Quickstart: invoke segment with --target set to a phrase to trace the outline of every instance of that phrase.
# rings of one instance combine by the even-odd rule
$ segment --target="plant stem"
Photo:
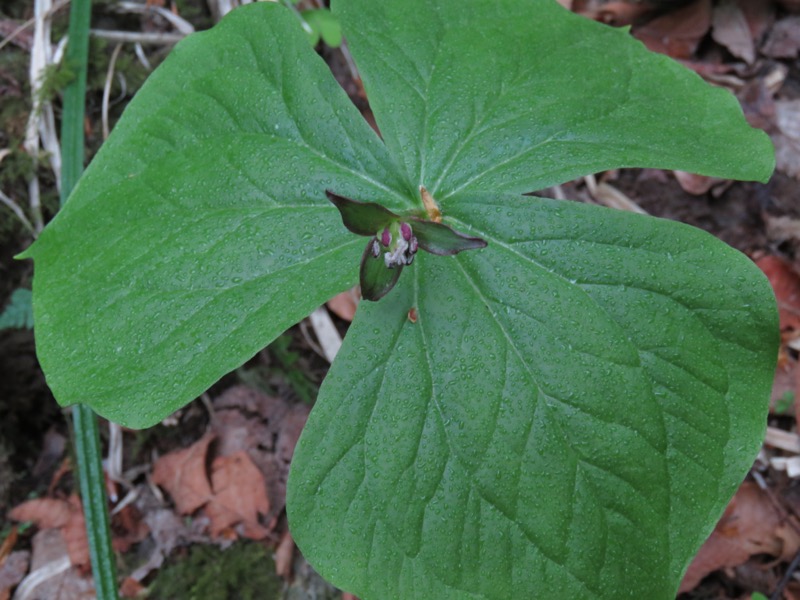
[[[79,404],[74,406],[72,412],[76,455],[78,466],[79,482],[86,524],[96,595],[99,600],[116,600],[117,590],[115,556],[112,549],[100,445],[97,418],[93,411],[87,405]]]
[[[80,492],[82,499],[97,599],[103,600],[115,600],[117,596],[115,557],[112,549],[101,450],[98,431],[97,417],[89,407],[80,404],[73,407],[73,423]],[[66,53],[66,60],[78,76],[64,89],[62,131],[63,167],[62,173],[61,206],[65,203],[83,171],[84,150],[84,120],[91,0],[72,0],[69,27],[69,43]]]
[[[63,205],[83,172],[84,146],[84,119],[88,53],[89,28],[91,9],[91,0],[73,0],[71,4],[68,36],[69,40],[65,55],[65,61],[76,72],[76,78],[65,87],[63,97],[62,141],[63,164],[62,174],[61,205]]]

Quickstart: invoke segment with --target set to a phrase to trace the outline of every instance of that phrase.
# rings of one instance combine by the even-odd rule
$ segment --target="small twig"
[[[782,597],[783,591],[791,579],[793,574],[800,566],[800,552],[799,550],[788,567],[786,572],[776,588],[770,597],[770,600],[780,600]]]
[[[347,45],[346,40],[343,40],[339,48],[342,53],[349,70],[354,81],[361,82],[360,74]]]
[[[103,92],[101,111],[101,120],[102,124],[103,140],[107,140],[109,133],[108,112],[111,87],[114,75],[115,65],[122,47],[122,43],[118,43],[115,47],[110,58],[105,82]]]
[[[146,70],[151,71],[152,67],[143,50],[142,44],[137,42],[134,46],[135,53],[140,62]]]
[[[178,32],[188,36],[195,31],[194,27],[187,21],[178,15],[162,7],[152,4],[141,4],[133,2],[127,2],[123,1],[113,6],[114,10],[125,13],[144,14],[154,13],[159,15],[169,22]]]
[[[151,45],[167,45],[176,44],[182,40],[186,36],[179,33],[163,33],[131,32],[111,30],[91,29],[90,32],[92,36],[115,42],[127,42]]]
[[[0,202],[9,208],[29,231],[35,239],[38,235],[36,230],[27,218],[19,206],[9,197],[0,190]]]

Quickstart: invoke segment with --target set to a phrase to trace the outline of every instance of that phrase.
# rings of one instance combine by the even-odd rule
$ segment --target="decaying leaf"
[[[239,452],[230,456],[218,457],[213,461],[211,479],[214,493],[204,510],[211,520],[211,533],[215,536],[222,534],[225,529],[238,525],[242,525],[242,535],[254,539],[261,539],[269,533],[269,529],[259,524],[259,516],[269,513],[269,502],[266,495],[264,478],[245,452]]]
[[[781,331],[800,330],[800,278],[787,262],[776,256],[768,255],[758,260],[757,264],[769,279],[776,297],[778,304]]]
[[[67,500],[48,498],[40,498],[27,501],[11,510],[8,515],[12,520],[33,522],[40,530],[58,529],[61,533],[66,544],[71,564],[77,567],[87,567],[90,563],[88,543],[83,512],[80,499],[74,494]]]
[[[678,592],[684,592],[692,589],[708,574],[721,568],[740,565],[754,554],[767,554],[783,560],[791,560],[800,547],[800,537],[796,531],[780,517],[766,495],[755,483],[745,482],[737,492],[718,524],[689,567]]]
[[[800,180],[800,100],[783,100],[775,102],[775,115],[778,132],[772,136],[775,147],[777,168],[787,174]]]
[[[155,463],[153,471],[153,482],[165,489],[173,499],[179,511],[183,514],[191,514],[206,503],[213,493],[206,470],[206,456],[209,445],[214,439],[214,435],[206,435],[190,447],[173,452],[162,457]]]

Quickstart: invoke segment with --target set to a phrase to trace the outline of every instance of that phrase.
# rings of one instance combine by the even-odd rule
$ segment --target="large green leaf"
[[[741,112],[734,97],[722,89],[712,89],[696,75],[665,56],[651,53],[624,31],[616,30],[572,14],[551,0],[407,0],[403,2],[376,2],[372,0],[334,0],[334,9],[342,21],[349,44],[358,65],[384,140],[403,168],[410,183],[426,186],[440,203],[459,190],[532,192],[592,172],[627,166],[669,168],[733,178],[767,180],[774,166],[770,141],[764,135],[742,127]]]
[[[321,574],[363,598],[672,598],[686,563],[709,532],[760,446],[777,340],[774,302],[762,276],[750,261],[708,234],[680,224],[566,202],[488,194],[460,197],[450,213],[451,224],[488,240],[489,248],[444,259],[421,255],[392,293],[376,305],[363,302],[296,449],[287,505],[294,538]]]
[[[363,242],[343,231],[337,210],[325,199],[325,188],[378,201],[395,208],[410,204],[381,143],[335,81],[324,62],[314,53],[291,12],[268,2],[233,13],[214,30],[190,37],[179,45],[138,94],[60,214],[27,254],[36,258],[35,301],[37,352],[51,388],[61,404],[84,402],[108,418],[137,428],[154,424],[197,395],[334,294],[354,284]]]

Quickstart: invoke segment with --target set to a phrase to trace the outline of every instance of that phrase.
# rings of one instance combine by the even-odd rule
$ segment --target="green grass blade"
[[[83,503],[93,573],[97,598],[101,600],[114,600],[118,597],[114,554],[112,549],[100,443],[99,439],[97,417],[88,406],[79,404],[73,407],[73,425],[80,491]],[[88,53],[88,39],[91,8],[91,0],[72,0],[69,29],[69,43],[66,53],[67,63],[75,70],[76,78],[64,89],[64,106],[62,126],[62,144],[63,160],[61,201],[63,205],[83,172],[84,146],[83,122],[84,118]]]

